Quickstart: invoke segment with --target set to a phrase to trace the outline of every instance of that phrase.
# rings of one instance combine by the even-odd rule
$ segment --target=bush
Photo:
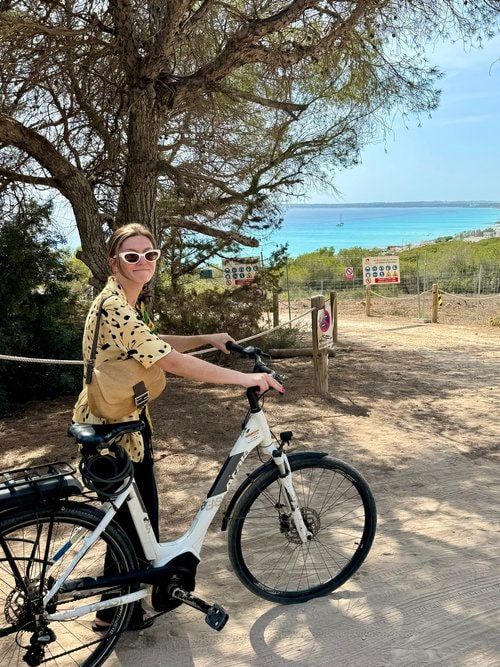
[[[0,299],[5,315],[0,322],[0,354],[33,358],[81,359],[81,341],[83,326],[81,310],[77,308],[77,297],[70,287],[75,276],[71,269],[69,253],[58,248],[59,236],[49,233],[50,206],[38,206],[32,202],[24,213],[1,221],[0,226],[0,246],[4,250],[0,268]],[[76,365],[68,366],[7,361],[1,361],[0,366],[0,412],[5,413],[13,403],[23,402],[36,398],[48,398],[63,394],[75,394],[80,390],[83,368]]]
[[[229,291],[221,291],[210,289],[200,292],[193,291],[187,292],[182,291],[175,293],[168,287],[158,286],[155,302],[159,313],[158,318],[158,323],[160,331],[172,334],[185,335],[220,332],[228,331],[236,340],[256,334],[261,328],[262,317],[267,308],[267,301],[262,295],[262,291],[251,286],[245,286]]]
[[[287,326],[272,332],[261,339],[259,339],[264,350],[275,348],[278,349],[282,349],[295,347],[300,336],[301,331],[297,328]]]

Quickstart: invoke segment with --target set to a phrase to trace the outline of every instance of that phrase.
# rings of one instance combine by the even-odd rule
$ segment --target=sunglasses
[[[115,256],[115,258],[118,257],[128,264],[137,264],[140,260],[142,258],[149,262],[154,262],[158,260],[162,252],[158,249],[153,249],[142,253],[131,251],[122,252]]]

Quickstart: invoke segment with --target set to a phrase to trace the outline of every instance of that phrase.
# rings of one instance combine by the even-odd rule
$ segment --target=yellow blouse
[[[113,275],[100,294],[94,301],[90,309],[86,320],[83,339],[83,352],[84,370],[91,355],[92,345],[99,307],[103,299],[107,299],[104,305],[104,312],[101,318],[95,362],[96,368],[105,361],[111,359],[119,359],[134,358],[146,368],[171,352],[171,347],[151,331],[149,327],[127,301],[125,293]],[[88,405],[87,388],[84,380],[83,388],[76,402],[73,413],[73,421],[77,423],[88,423],[97,424],[137,420],[140,413],[139,409],[119,420],[107,420],[97,417],[90,412]],[[137,462],[142,460],[144,455],[144,445],[142,435],[138,433],[125,435],[120,443],[128,453],[132,461]]]

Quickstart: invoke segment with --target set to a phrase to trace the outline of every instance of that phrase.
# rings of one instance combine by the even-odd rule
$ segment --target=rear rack
[[[74,476],[76,468],[65,462],[57,462],[25,468],[21,468],[0,472],[0,509],[35,503],[40,503],[60,498],[65,498],[81,493],[82,487],[80,483]]]
[[[3,487],[12,488],[30,482],[35,482],[44,479],[52,479],[76,472],[75,468],[66,462],[57,462],[55,463],[43,464],[26,468],[21,468],[9,470],[4,472],[0,472],[0,489]]]

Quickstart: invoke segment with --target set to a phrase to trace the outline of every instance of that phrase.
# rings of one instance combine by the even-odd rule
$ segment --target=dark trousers
[[[159,540],[159,505],[156,481],[154,472],[153,453],[150,429],[147,420],[143,420],[146,425],[143,432],[144,446],[144,456],[142,462],[134,463],[134,477],[148,514],[155,536]],[[139,562],[139,567],[143,567],[146,562],[145,556],[136,531],[127,504],[120,508],[114,519],[122,528],[134,546]],[[104,575],[110,575],[117,573],[115,562],[108,550],[105,560]],[[138,623],[142,618],[142,602],[136,602],[130,623]],[[112,620],[115,608],[98,611],[96,615],[100,620],[108,622]]]

